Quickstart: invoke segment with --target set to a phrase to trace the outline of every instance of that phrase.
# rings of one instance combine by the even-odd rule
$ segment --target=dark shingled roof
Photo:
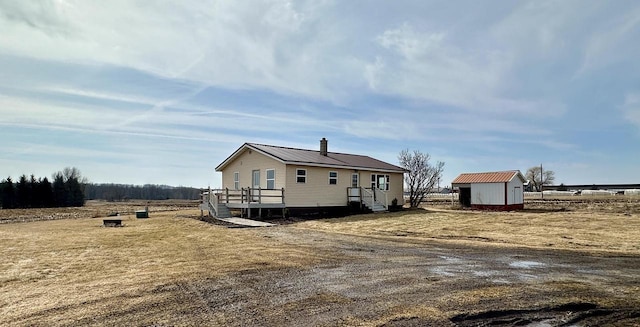
[[[451,184],[460,184],[483,183],[505,183],[511,181],[517,174],[524,183],[524,178],[519,170],[513,170],[511,171],[492,172],[474,173],[464,173],[459,175]]]
[[[221,170],[228,163],[233,160],[235,156],[240,154],[244,148],[248,148],[253,149],[282,162],[286,164],[294,164],[306,166],[315,166],[354,169],[366,169],[391,172],[398,172],[402,173],[406,171],[404,168],[387,163],[367,156],[341,153],[328,152],[326,156],[321,155],[320,151],[314,150],[300,149],[276,146],[251,143],[245,143],[229,157],[216,168],[217,171]]]

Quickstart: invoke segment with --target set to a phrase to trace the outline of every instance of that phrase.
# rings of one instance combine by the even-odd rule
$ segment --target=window
[[[252,173],[252,188],[253,188],[257,189],[261,187],[260,178],[260,170],[253,170]]]
[[[378,175],[378,188],[381,190],[389,191],[389,175]]]
[[[329,184],[332,185],[337,185],[338,177],[338,173],[334,171],[330,171],[329,174]]]
[[[371,177],[371,187],[373,188],[377,188],[381,190],[388,191],[389,189],[390,176],[389,175],[385,175],[379,174],[381,175],[372,174]]]
[[[351,186],[354,188],[360,187],[359,186],[359,174],[355,173],[353,173],[352,176]]]
[[[266,172],[266,181],[267,189],[275,189],[275,169],[267,169]]]
[[[235,190],[239,190],[239,172],[234,172],[234,188]]]
[[[307,173],[306,169],[297,169],[296,172],[296,182],[299,183],[306,183],[306,173]]]

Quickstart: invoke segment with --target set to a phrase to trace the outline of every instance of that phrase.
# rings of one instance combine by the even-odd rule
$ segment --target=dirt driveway
[[[178,301],[197,303],[198,310],[189,314],[204,314],[211,323],[239,326],[254,325],[286,325],[307,326],[330,325],[439,326],[591,326],[595,325],[640,326],[640,258],[635,256],[610,256],[581,254],[577,252],[548,251],[523,248],[479,247],[432,242],[408,242],[338,234],[297,228],[291,225],[251,230],[258,237],[269,238],[296,247],[314,250],[322,259],[320,264],[307,268],[255,269],[239,272],[216,279],[194,280],[185,284],[164,285],[156,290]]]

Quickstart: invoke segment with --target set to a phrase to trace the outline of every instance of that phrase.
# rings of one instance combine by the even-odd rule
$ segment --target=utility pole
[[[541,196],[542,200],[544,200],[543,185],[544,185],[543,178],[543,167],[541,162],[540,169],[540,186]]]

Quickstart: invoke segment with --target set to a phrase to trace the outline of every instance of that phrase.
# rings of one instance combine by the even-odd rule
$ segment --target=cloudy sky
[[[0,0],[0,179],[32,173],[41,178],[67,166],[75,166],[92,182],[181,185],[199,187],[220,186],[220,176],[213,168],[245,142],[316,149],[322,136],[328,138],[330,151],[364,154],[396,164],[398,152],[406,148],[428,152],[434,160],[445,161],[444,185],[461,173],[528,168],[540,164],[556,172],[556,183],[640,183],[640,4],[637,0],[484,1],[335,1],[329,0],[289,1],[186,1],[90,1],[58,0],[24,1]]]

